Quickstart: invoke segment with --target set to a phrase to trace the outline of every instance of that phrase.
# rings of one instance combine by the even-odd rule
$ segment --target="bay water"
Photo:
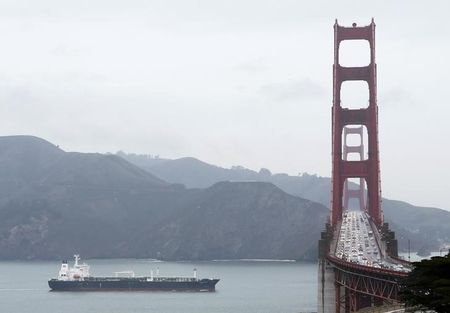
[[[147,291],[101,292],[50,292],[47,283],[48,278],[56,277],[61,262],[41,261],[0,261],[0,313],[7,313],[155,313],[269,313],[317,312],[317,264],[285,261],[256,260],[192,262],[163,262],[152,260],[126,259],[95,259],[86,261],[91,267],[91,276],[110,276],[117,271],[133,270],[138,276],[149,276],[152,269],[155,273],[158,267],[161,276],[191,276],[195,267],[200,278],[221,278],[216,287],[216,292],[151,292]]]

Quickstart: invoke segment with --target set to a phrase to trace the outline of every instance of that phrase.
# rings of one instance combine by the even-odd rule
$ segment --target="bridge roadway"
[[[330,251],[332,256],[342,260],[360,265],[367,266],[379,269],[386,269],[398,272],[409,272],[410,268],[404,266],[403,262],[389,257],[380,247],[379,236],[378,231],[370,221],[367,213],[359,211],[352,211],[346,210],[343,214],[342,221],[338,228],[337,241],[331,246],[335,248],[334,251]]]
[[[380,232],[372,220],[365,212],[344,210],[341,221],[335,227],[325,255],[325,260],[319,262],[319,300],[318,313],[346,313],[355,312],[362,308],[397,303],[399,299],[399,287],[401,280],[407,276],[411,268],[408,262],[388,255],[386,241],[382,239]]]

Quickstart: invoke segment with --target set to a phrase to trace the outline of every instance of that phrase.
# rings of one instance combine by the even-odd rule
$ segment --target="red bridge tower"
[[[357,27],[355,23],[352,27],[344,27],[334,23],[334,55],[333,78],[332,137],[332,194],[331,205],[332,209],[331,222],[333,226],[341,219],[343,207],[348,205],[348,198],[353,197],[359,199],[361,208],[365,208],[377,226],[383,226],[383,214],[381,208],[381,197],[378,140],[377,102],[376,79],[375,46],[375,24],[372,18],[371,24],[363,27]],[[344,67],[339,64],[339,53],[340,43],[345,40],[368,40],[370,48],[370,64],[362,67]],[[366,108],[352,109],[342,107],[341,98],[341,86],[344,81],[366,81],[369,91],[369,104]],[[363,126],[367,128],[368,150],[368,158],[363,160],[363,152],[360,153],[361,159],[356,161],[347,161],[348,147],[342,140],[347,134],[362,131]],[[360,178],[360,189],[354,192],[347,192],[344,198],[344,187],[347,191],[346,181],[350,178]],[[367,199],[365,204],[365,193],[364,180],[367,186]],[[358,149],[363,149],[361,134],[361,145]],[[366,106],[362,102],[361,107]]]

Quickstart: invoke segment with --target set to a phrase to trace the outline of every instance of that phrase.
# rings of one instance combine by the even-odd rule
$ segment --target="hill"
[[[157,248],[166,258],[191,259],[235,259],[250,258],[273,259],[315,259],[317,250],[317,238],[319,238],[321,227],[328,217],[328,209],[320,204],[289,195],[270,183],[239,182],[221,182],[199,192],[194,199],[186,204],[181,212],[177,212],[176,216],[171,216],[157,231],[157,240],[160,244]]]
[[[140,167],[169,182],[180,183],[192,188],[197,187],[207,187],[220,181],[259,181],[272,183],[287,193],[329,206],[330,200],[330,187],[331,179],[327,177],[321,177],[304,173],[298,176],[292,176],[285,174],[272,174],[268,169],[262,169],[258,172],[238,166],[227,169],[212,165],[193,158],[184,158],[172,160],[164,159],[159,162],[146,162],[142,157]],[[400,248],[406,252],[409,238],[412,250],[426,249],[437,250],[441,244],[450,242],[450,212],[441,209],[415,206],[406,202],[383,199],[383,207],[386,221],[390,223],[391,227],[397,234]],[[139,156],[125,154],[121,156],[134,163]]]
[[[170,184],[115,155],[65,152],[47,141],[31,136],[0,137],[0,259],[45,259],[66,258],[76,252],[88,257],[155,257],[169,260],[200,259],[268,258],[314,259],[316,254],[316,242],[323,224],[328,214],[327,208],[322,205],[290,195],[269,183],[218,183],[206,189],[187,189],[179,184]]]

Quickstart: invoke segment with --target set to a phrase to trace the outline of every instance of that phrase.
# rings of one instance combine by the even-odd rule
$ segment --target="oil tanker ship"
[[[135,276],[133,271],[115,272],[113,276],[107,277],[100,277],[90,276],[89,272],[90,268],[85,262],[81,264],[79,255],[75,255],[75,262],[73,267],[69,267],[68,261],[63,261],[57,278],[53,278],[48,281],[48,285],[52,291],[106,291],[110,290],[121,291],[146,290],[153,291],[215,291],[215,286],[219,280],[214,278],[208,279],[201,279],[197,278],[197,272],[195,268],[193,276],[185,277],[177,277],[159,276],[159,269],[154,276],[152,270],[150,276]]]

